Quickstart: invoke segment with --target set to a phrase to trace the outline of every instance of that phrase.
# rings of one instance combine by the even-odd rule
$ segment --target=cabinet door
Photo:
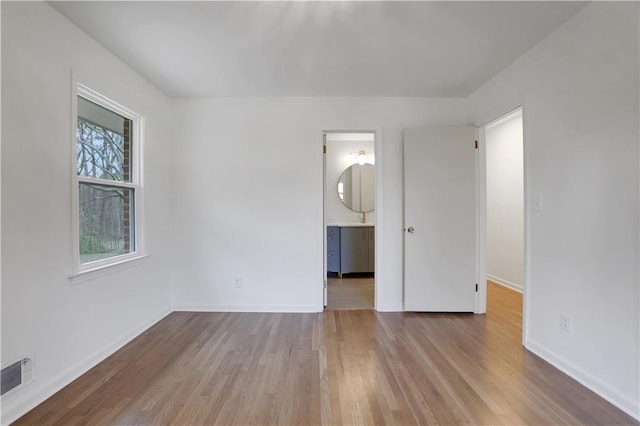
[[[371,226],[368,230],[368,272],[375,272],[375,228]]]
[[[368,231],[368,227],[342,227],[340,234],[340,248],[341,272],[345,273],[356,272],[368,272],[369,268],[368,247],[369,242]]]

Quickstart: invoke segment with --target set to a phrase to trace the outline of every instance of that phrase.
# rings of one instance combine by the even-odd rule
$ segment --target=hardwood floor
[[[237,425],[444,424],[539,424],[636,424],[634,420],[525,349],[520,345],[520,295],[507,289],[490,284],[487,315],[458,314],[380,313],[370,310],[333,310],[320,314],[173,313],[16,422],[20,425],[170,424],[183,425],[229,424]]]
[[[344,275],[343,278],[327,278],[328,288],[327,309],[374,309],[374,277],[352,277]]]

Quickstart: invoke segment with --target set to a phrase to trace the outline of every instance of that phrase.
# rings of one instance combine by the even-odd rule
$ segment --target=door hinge
[[[326,154],[327,150],[327,149],[326,145],[323,145],[323,154]]]
[[[475,286],[475,292],[478,292],[478,283],[476,283]]]
[[[327,282],[325,279],[323,287],[324,288],[326,289],[327,287]]]
[[[478,149],[478,142],[479,141],[475,140],[475,149]]]

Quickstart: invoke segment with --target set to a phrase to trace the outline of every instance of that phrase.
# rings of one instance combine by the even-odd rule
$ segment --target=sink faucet
[[[363,211],[362,214],[362,223],[365,224],[366,222],[366,212]]]

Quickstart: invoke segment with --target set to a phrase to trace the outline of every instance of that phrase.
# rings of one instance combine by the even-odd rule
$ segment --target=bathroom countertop
[[[332,227],[330,226],[337,227],[375,227],[375,224],[371,223],[361,223],[356,222],[352,223],[327,223],[326,227]]]

